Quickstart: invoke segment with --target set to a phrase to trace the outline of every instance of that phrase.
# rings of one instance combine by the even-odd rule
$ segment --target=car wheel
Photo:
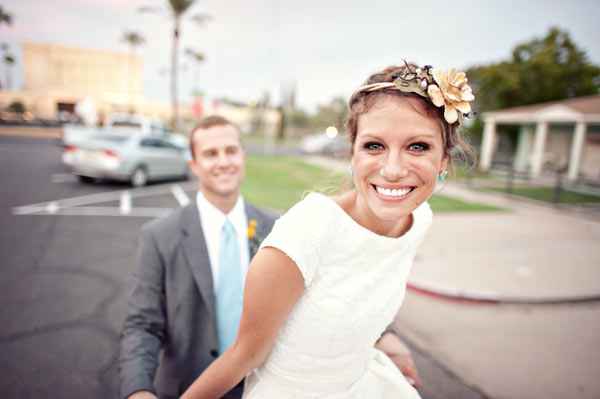
[[[148,182],[148,175],[146,171],[143,167],[139,167],[135,169],[130,178],[130,182],[133,187],[141,187],[145,186]]]
[[[88,176],[77,175],[78,179],[80,182],[88,184],[93,183],[95,182],[95,178]]]

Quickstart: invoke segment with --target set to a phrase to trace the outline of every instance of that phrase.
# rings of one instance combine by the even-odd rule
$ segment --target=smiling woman
[[[218,398],[246,375],[244,399],[277,399],[334,397],[340,399],[376,398],[381,399],[414,399],[420,396],[394,362],[398,340],[389,328],[404,297],[408,275],[417,249],[432,222],[432,213],[427,201],[433,192],[437,181],[445,177],[451,155],[461,147],[462,142],[457,129],[473,98],[463,73],[444,74],[427,67],[421,68],[406,64],[400,67],[392,67],[372,76],[351,98],[348,126],[352,144],[353,189],[335,197],[312,193],[288,210],[275,224],[251,263],[246,280],[242,315],[236,341],[194,382],[183,398]]]
[[[438,180],[446,177],[452,154],[464,154],[466,159],[472,151],[459,134],[457,129],[463,117],[457,110],[469,112],[471,107],[465,99],[473,99],[463,73],[452,72],[451,89],[447,89],[448,74],[440,73],[427,66],[423,68],[406,63],[398,67],[390,67],[371,76],[366,82],[350,99],[350,110],[347,126],[352,146],[352,158],[351,162],[355,190],[340,198],[340,203],[349,214],[363,226],[384,235],[401,236],[412,224],[411,212],[426,201],[432,194]],[[438,83],[437,76],[444,84]]]

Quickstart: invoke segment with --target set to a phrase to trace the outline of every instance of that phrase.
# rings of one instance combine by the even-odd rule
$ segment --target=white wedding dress
[[[407,278],[418,246],[423,239],[432,219],[430,207],[426,202],[413,211],[413,222],[409,231],[399,238],[380,236],[359,225],[332,199],[318,193],[311,193],[278,219],[271,233],[262,243],[261,247],[275,247],[287,254],[296,264],[304,277],[306,290],[280,331],[273,349],[264,364],[246,377],[244,399],[400,399],[419,398],[417,391],[408,383],[400,371],[384,353],[374,348],[375,343],[397,312],[404,297]]]

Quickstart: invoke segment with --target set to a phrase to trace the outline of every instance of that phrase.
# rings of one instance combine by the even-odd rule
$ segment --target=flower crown
[[[351,97],[351,102],[360,92],[370,92],[390,88],[409,93],[414,93],[429,100],[436,107],[444,107],[444,119],[450,124],[456,123],[461,124],[464,117],[469,115],[471,111],[470,103],[474,98],[471,87],[467,84],[468,80],[465,73],[451,69],[447,71],[438,70],[429,65],[422,67],[413,67],[405,61],[406,68],[397,74],[392,82],[382,82],[369,84],[359,87]]]

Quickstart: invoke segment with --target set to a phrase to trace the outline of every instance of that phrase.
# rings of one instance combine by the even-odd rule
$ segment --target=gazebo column
[[[572,181],[576,180],[579,174],[580,166],[584,143],[585,143],[586,131],[587,126],[586,126],[585,122],[580,121],[576,123],[573,141],[572,142],[569,162],[568,171],[568,180]]]
[[[534,142],[533,151],[531,158],[531,177],[538,177],[541,173],[542,168],[543,164],[545,143],[546,142],[548,123],[546,122],[538,122],[536,126]]]
[[[496,125],[495,120],[491,118],[484,119],[484,129],[483,133],[481,150],[480,167],[481,171],[486,171],[490,169],[493,153],[495,143],[496,129]]]

